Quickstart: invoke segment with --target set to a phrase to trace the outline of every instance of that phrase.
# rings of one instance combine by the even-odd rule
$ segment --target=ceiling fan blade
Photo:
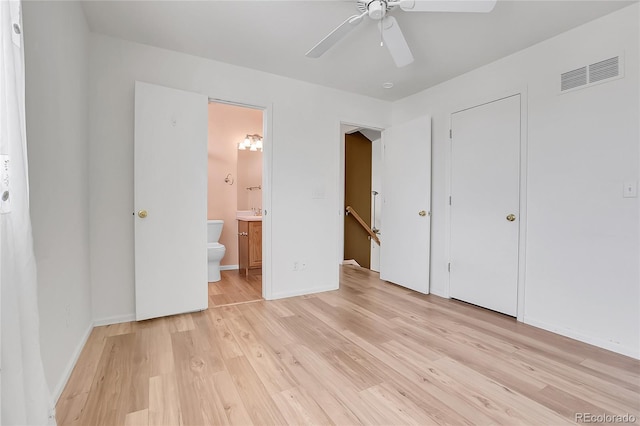
[[[497,3],[497,0],[399,0],[398,4],[402,10],[412,12],[414,11],[421,12],[491,12]]]
[[[403,34],[395,18],[391,16],[387,16],[379,24],[382,28],[382,37],[397,67],[400,68],[410,64],[415,60]]]
[[[328,50],[357,26],[362,20],[362,18],[368,13],[366,12],[360,15],[354,15],[350,17],[341,24],[325,37],[304,55],[311,58],[317,58],[324,54]]]

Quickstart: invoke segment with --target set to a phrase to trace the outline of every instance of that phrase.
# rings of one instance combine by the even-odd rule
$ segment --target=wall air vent
[[[589,65],[589,83],[592,83],[619,76],[619,57],[617,56],[612,58]]]
[[[564,91],[586,85],[587,83],[587,67],[585,66],[572,71],[566,72],[561,75],[561,91]]]
[[[562,93],[580,88],[589,87],[593,85],[623,77],[622,54],[614,57],[596,62],[573,70],[561,73],[560,77],[560,92]]]

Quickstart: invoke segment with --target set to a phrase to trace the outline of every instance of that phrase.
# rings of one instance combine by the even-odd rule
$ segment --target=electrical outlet
[[[294,261],[292,266],[292,270],[295,271],[301,271],[306,269],[307,268],[307,264],[305,262],[299,261]]]
[[[624,182],[623,187],[623,197],[626,198],[636,198],[637,196],[637,182],[630,181],[628,182]]]

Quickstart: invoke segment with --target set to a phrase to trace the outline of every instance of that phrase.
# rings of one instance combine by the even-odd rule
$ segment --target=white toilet
[[[224,222],[223,220],[207,220],[207,248],[208,270],[208,282],[216,282],[221,280],[220,269],[220,262],[224,255],[226,250],[224,245],[218,243],[218,241],[222,231]]]

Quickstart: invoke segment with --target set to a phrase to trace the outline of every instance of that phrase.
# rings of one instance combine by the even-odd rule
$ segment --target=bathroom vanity
[[[262,216],[238,216],[238,237],[239,259],[239,271],[248,274],[249,269],[260,269],[262,266]]]

